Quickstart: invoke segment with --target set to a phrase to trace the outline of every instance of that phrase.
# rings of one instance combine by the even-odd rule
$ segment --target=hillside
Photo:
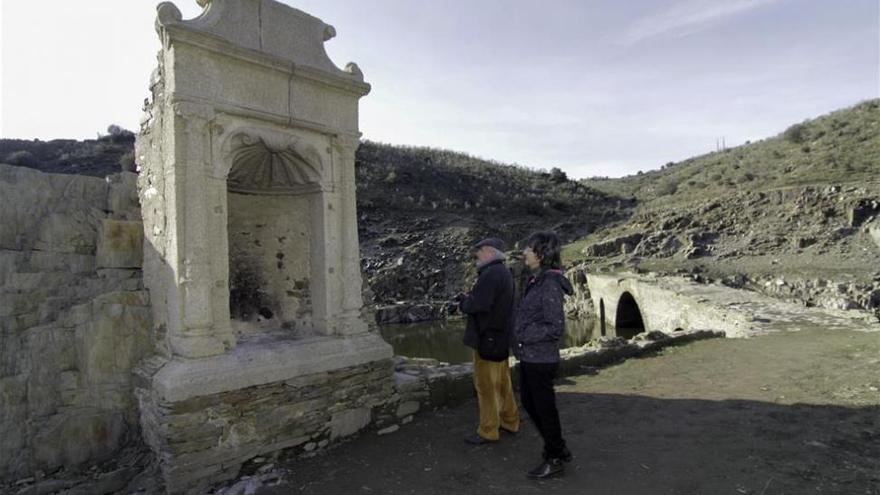
[[[108,129],[108,133],[93,140],[58,139],[49,141],[12,139],[0,139],[0,163],[21,166],[35,169],[48,173],[75,174],[102,177],[123,170],[134,170],[134,156],[133,148],[135,137],[133,133],[112,124]]]
[[[776,137],[665,166],[662,170],[616,180],[588,180],[583,183],[612,194],[635,198],[639,204],[629,219],[600,229],[566,247],[566,260],[587,270],[630,270],[690,274],[698,280],[718,280],[737,287],[746,287],[807,304],[842,309],[880,309],[880,112],[880,100],[873,100],[790,127]]]
[[[584,179],[583,184],[616,196],[632,197],[653,207],[713,197],[736,192],[762,190],[798,185],[842,183],[876,179],[880,162],[880,100],[871,100],[802,123],[794,124],[775,137],[665,165],[661,169],[619,179]]]

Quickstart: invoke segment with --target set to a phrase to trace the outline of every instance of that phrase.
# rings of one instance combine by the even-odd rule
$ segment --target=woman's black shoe
[[[573,461],[573,455],[567,447],[563,447],[561,455],[559,457],[560,460],[567,463]],[[543,451],[542,454],[543,459],[546,460],[550,458],[546,452],[547,451]]]
[[[527,477],[533,479],[545,479],[563,473],[564,470],[563,461],[558,458],[545,459],[539,466],[527,472]]]
[[[497,443],[499,440],[494,440],[488,439],[476,433],[472,433],[464,437],[464,442],[474,445],[481,445],[486,444]]]

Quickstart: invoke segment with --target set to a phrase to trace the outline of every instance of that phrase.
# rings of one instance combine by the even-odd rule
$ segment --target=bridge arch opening
[[[605,308],[604,299],[600,299],[599,310],[599,315],[600,335],[604,337],[606,334],[606,313]]]
[[[639,307],[634,297],[628,292],[624,292],[621,296],[617,308],[615,322],[616,335],[624,338],[629,339],[640,333],[642,333],[645,329],[644,321]]]

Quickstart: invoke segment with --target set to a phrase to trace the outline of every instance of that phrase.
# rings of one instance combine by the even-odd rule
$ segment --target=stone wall
[[[139,438],[130,369],[151,349],[149,302],[141,280],[142,228],[133,173],[114,174],[104,179],[72,175],[46,174],[35,170],[0,164],[0,480],[25,477],[66,467],[72,468],[108,459],[123,446]]]

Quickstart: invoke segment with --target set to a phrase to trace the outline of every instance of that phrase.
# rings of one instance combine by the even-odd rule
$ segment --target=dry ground
[[[477,404],[472,400],[458,407],[423,414],[394,434],[378,437],[372,432],[310,458],[288,462],[286,483],[259,491],[263,494],[299,493],[322,494],[570,493],[575,494],[880,494],[880,333],[809,330],[745,339],[717,339],[668,348],[655,355],[626,362],[594,373],[560,379],[558,390],[564,432],[575,458],[562,478],[540,482],[527,480],[523,473],[537,462],[541,444],[534,428],[526,421],[519,436],[504,436],[497,445],[470,447],[460,440],[474,425]]]

